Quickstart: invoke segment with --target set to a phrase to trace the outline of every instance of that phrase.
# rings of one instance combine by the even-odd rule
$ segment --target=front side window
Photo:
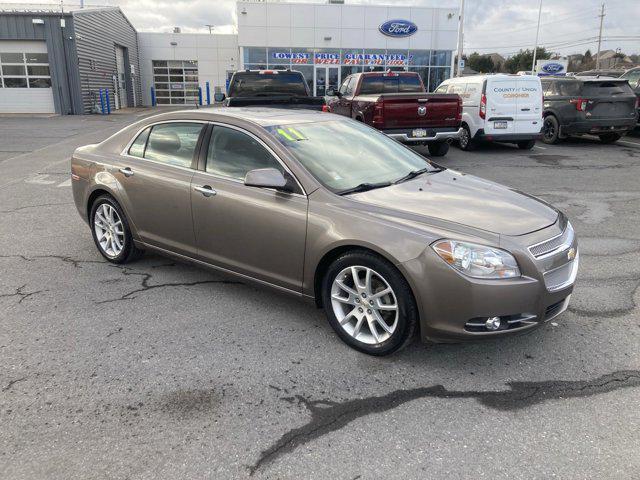
[[[347,91],[349,83],[351,82],[351,77],[350,77],[346,79],[345,79],[342,84],[339,90],[339,92],[343,95],[345,95]]]
[[[321,183],[334,192],[348,190],[364,183],[376,184],[397,181],[411,172],[420,170],[433,171],[437,170],[428,161],[408,148],[374,129],[359,122],[345,119],[314,122],[266,127],[268,131],[282,143],[305,168]]]
[[[198,139],[204,125],[198,123],[176,122],[163,124],[154,125],[151,130],[144,153],[144,158],[166,164],[190,168],[192,164]]]
[[[206,165],[206,171],[219,176],[244,181],[246,174],[251,170],[265,168],[275,168],[284,173],[282,166],[265,147],[252,137],[235,129],[219,126],[215,126],[212,133],[208,149]]]

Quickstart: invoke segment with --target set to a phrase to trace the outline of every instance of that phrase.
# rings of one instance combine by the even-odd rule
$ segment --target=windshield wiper
[[[362,183],[354,187],[337,192],[338,195],[343,195],[360,192],[363,192],[392,185],[391,182],[387,182],[373,183]]]
[[[398,184],[412,179],[424,173],[430,172],[430,168],[422,168],[422,169],[411,171],[408,174],[393,182],[393,184]]]

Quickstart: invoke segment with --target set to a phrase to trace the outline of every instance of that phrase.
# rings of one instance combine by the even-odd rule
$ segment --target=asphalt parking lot
[[[250,285],[232,282],[208,271],[153,255],[123,267],[110,265],[97,252],[88,229],[75,210],[70,192],[69,156],[77,146],[102,140],[148,110],[103,117],[1,117],[0,127],[0,478],[120,479],[171,478],[367,479],[450,478],[562,478],[625,479],[640,476],[640,179],[640,133],[613,145],[601,145],[596,139],[574,139],[557,146],[537,145],[531,152],[494,144],[469,153],[452,148],[439,164],[496,181],[545,199],[568,213],[580,238],[581,267],[570,310],[532,335],[483,343],[459,345],[412,345],[388,359],[368,357],[346,347],[329,327],[322,312],[299,300]]]

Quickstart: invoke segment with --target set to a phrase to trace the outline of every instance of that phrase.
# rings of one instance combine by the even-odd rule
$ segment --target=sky
[[[600,6],[604,1],[605,9],[602,49],[619,49],[628,54],[640,52],[640,0],[543,0],[539,45],[545,45],[548,50],[562,54],[582,53],[589,48],[593,53],[597,48]],[[520,49],[532,48],[535,40],[539,0],[465,0],[464,54],[475,52],[484,53],[497,52],[505,56],[515,53]],[[85,4],[118,5],[139,31],[156,31],[171,32],[174,26],[180,26],[183,32],[208,32],[207,24],[215,25],[215,33],[234,33],[236,17],[235,0],[85,0]],[[348,4],[360,4],[459,7],[459,0],[403,0],[396,2],[392,0],[344,0]],[[79,0],[68,2],[77,4]]]

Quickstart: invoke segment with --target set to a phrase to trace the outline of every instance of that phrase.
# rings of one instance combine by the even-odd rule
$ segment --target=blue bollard
[[[199,85],[198,90],[198,95],[199,105],[202,106],[203,104],[202,88]]]
[[[109,93],[109,89],[105,89],[105,95],[107,111],[107,114],[111,114],[111,110]]]
[[[104,115],[105,113],[105,106],[103,93],[103,89],[99,89],[100,104],[101,110],[101,114]]]
[[[156,105],[156,98],[154,86],[150,88],[151,92],[151,102],[153,107],[157,106]]]
[[[207,105],[210,105],[210,84],[208,80],[206,83],[206,99]]]

